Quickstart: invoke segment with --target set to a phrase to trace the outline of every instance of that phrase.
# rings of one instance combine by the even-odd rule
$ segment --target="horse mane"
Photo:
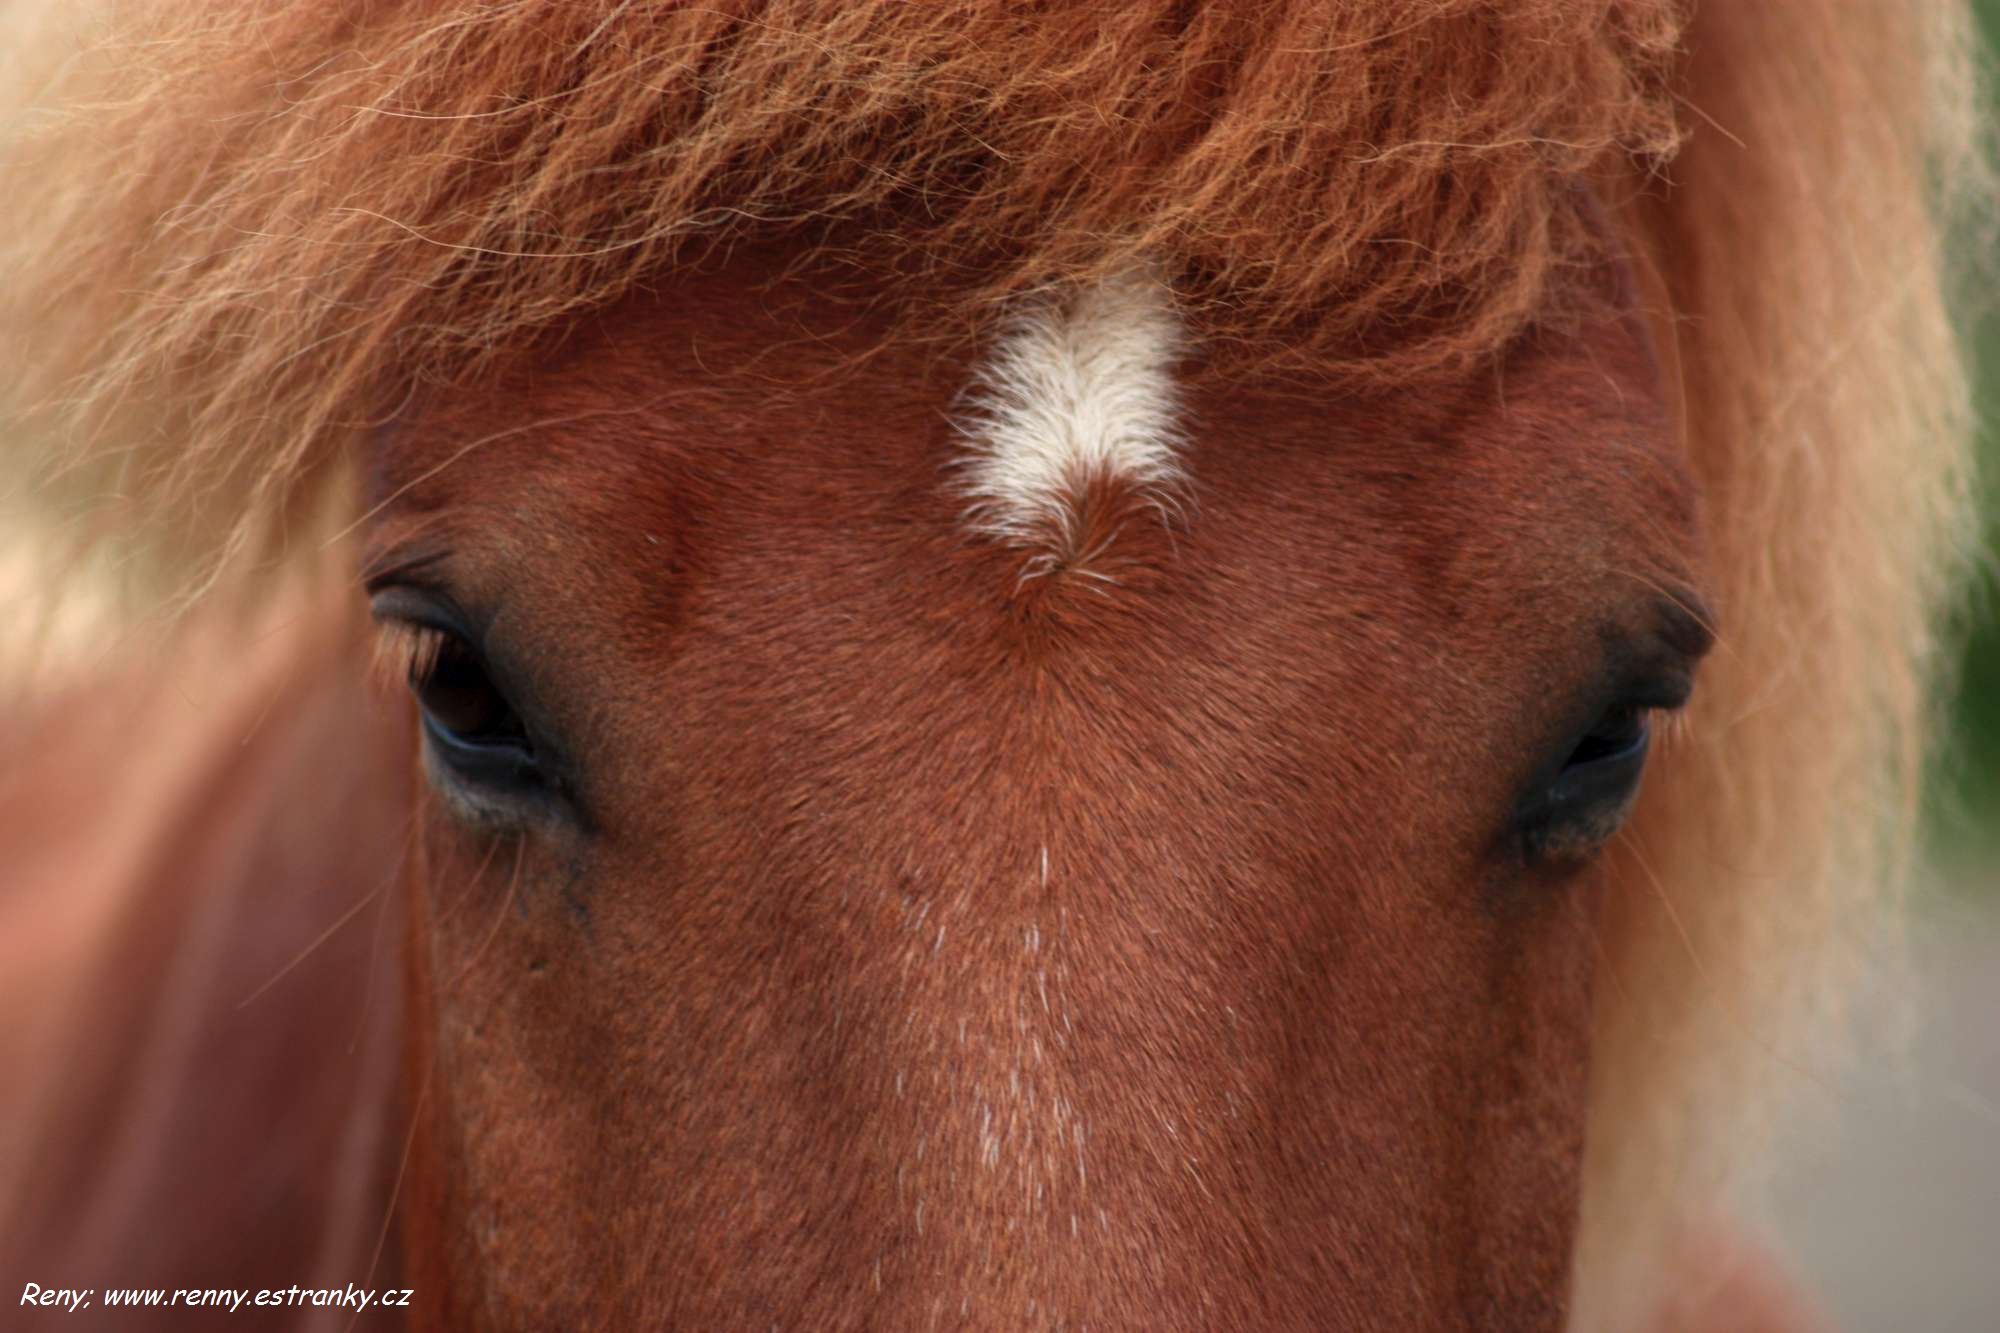
[[[892,300],[912,329],[963,328],[1010,295],[1150,265],[1170,275],[1216,364],[1315,374],[1333,391],[1413,386],[1487,363],[1536,323],[1563,317],[1613,232],[1679,340],[1668,352],[1704,512],[1721,646],[1613,864],[1588,1158],[1580,1313],[1603,1313],[1641,1230],[1711,1202],[1747,1143],[1739,1115],[1836,1003],[1865,943],[1858,924],[1897,891],[1940,658],[1936,628],[1966,551],[1968,413],[1943,285],[1941,182],[1975,198],[1984,176],[1963,24],[1912,7],[1812,0],[1689,8],[1676,0],[1361,0],[1342,4],[1018,6],[556,4],[513,1],[470,7],[298,3],[24,8],[5,134],[9,188],[0,199],[0,347],[10,470],[89,515],[67,524],[88,548],[147,550],[153,593],[234,568],[243,587],[354,518],[353,446],[408,397],[474,386],[502,358],[720,248],[782,234],[852,259],[859,292]]]
[[[1678,138],[1666,81],[1678,26],[1662,4],[1542,2],[1415,11],[1402,4],[1063,7],[775,4],[211,5],[133,8],[105,30],[62,35],[74,50],[19,118],[17,179],[34,182],[32,205],[10,208],[4,326],[37,391],[66,403],[57,430],[101,432],[104,412],[143,399],[145,427],[122,430],[114,487],[178,526],[195,499],[223,518],[276,514],[321,480],[339,441],[418,387],[458,386],[537,335],[610,303],[696,253],[779,232],[837,245],[859,234],[854,264],[874,297],[886,271],[912,325],[964,324],[995,298],[1148,265],[1170,273],[1212,348],[1275,352],[1341,380],[1396,385],[1461,370],[1516,335],[1595,246],[1580,178],[1615,161],[1663,162]]]

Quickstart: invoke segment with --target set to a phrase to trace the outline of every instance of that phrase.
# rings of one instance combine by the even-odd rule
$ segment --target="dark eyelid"
[[[486,655],[484,642],[487,622],[469,615],[463,606],[441,588],[418,581],[408,580],[399,573],[369,580],[370,612],[378,619],[394,620],[447,633],[459,639],[484,659]]]
[[[450,551],[438,546],[404,544],[378,552],[365,561],[361,573],[361,583],[366,593],[372,597],[384,588],[399,584],[435,586],[435,569],[450,559]]]
[[[1712,616],[1698,598],[1685,591],[1659,595],[1650,606],[1650,623],[1637,634],[1627,627],[1606,625],[1600,635],[1604,662],[1597,687],[1576,706],[1578,715],[1599,713],[1622,702],[1641,709],[1673,711],[1683,707],[1691,696],[1696,668],[1715,642]]]
[[[1684,660],[1690,668],[1710,651],[1716,642],[1715,617],[1706,604],[1691,591],[1681,590],[1660,596],[1654,603],[1655,632],[1661,644]]]
[[[1600,706],[1600,710],[1623,704],[1642,710],[1676,711],[1686,704],[1692,693],[1693,681],[1692,663],[1685,666],[1669,665],[1653,665],[1631,668],[1613,679],[1618,683],[1604,696],[1607,701]]]

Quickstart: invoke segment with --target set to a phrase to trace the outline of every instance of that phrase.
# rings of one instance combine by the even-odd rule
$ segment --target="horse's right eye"
[[[457,781],[472,787],[520,791],[541,785],[541,770],[535,746],[516,709],[493,679],[478,652],[462,635],[429,623],[385,618],[386,640],[419,706],[426,743],[433,758]]]
[[[423,674],[413,671],[409,681],[430,726],[461,744],[491,744],[525,740],[525,734],[511,705],[490,678],[469,645],[451,635],[441,634],[442,641],[432,653]]]

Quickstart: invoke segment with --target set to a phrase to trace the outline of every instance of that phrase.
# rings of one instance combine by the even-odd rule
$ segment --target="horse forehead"
[[[635,305],[604,319],[596,335],[420,436],[414,492],[456,525],[482,581],[517,604],[549,655],[572,660],[571,692],[581,697],[615,682],[698,731],[717,702],[794,736],[772,763],[804,763],[819,753],[803,740],[846,709],[844,763],[894,757],[896,745],[855,748],[879,719],[915,719],[944,748],[921,758],[929,770],[1105,789],[1138,751],[1193,745],[1251,770],[1289,765],[1286,731],[1348,737],[1364,712],[1384,747],[1419,705],[1485,704],[1452,666],[1476,659],[1496,699],[1526,656],[1565,650],[1566,621],[1596,614],[1573,595],[1595,566],[1669,564],[1677,553],[1623,549],[1681,525],[1658,520],[1685,500],[1639,360],[1609,343],[1518,358],[1500,384],[1367,398],[1203,378],[1165,290],[1136,287],[1032,303],[954,346],[895,343],[886,324],[811,294],[717,290],[700,298]],[[1104,537],[1067,565],[1045,564],[1047,506],[1101,517]]]
[[[493,530],[513,521],[585,522],[572,536],[661,537],[661,523],[695,503],[727,504],[778,524],[850,508],[879,512],[886,496],[904,521],[925,518],[996,545],[1044,551],[1099,481],[1152,503],[1160,518],[1216,496],[1294,525],[1393,497],[1408,519],[1437,498],[1478,490],[1481,506],[1458,505],[1458,524],[1505,526],[1509,507],[1538,506],[1557,520],[1566,486],[1689,526],[1691,497],[1664,415],[1647,340],[1622,324],[1555,348],[1530,349],[1472,385],[1354,396],[1295,384],[1234,384],[1207,376],[1166,285],[1139,273],[1087,290],[1024,299],[957,340],[907,338],[880,313],[793,283],[770,283],[733,271],[695,275],[671,298],[632,302],[605,316],[552,362],[526,367],[493,392],[448,405],[377,452],[382,507],[462,512]]]
[[[388,529],[442,527],[474,600],[509,603],[533,653],[557,663],[570,699],[624,694],[660,754],[693,740],[730,754],[753,729],[791,737],[762,761],[807,785],[826,772],[925,772],[924,788],[978,783],[995,799],[978,832],[1025,856],[1028,813],[1067,790],[1074,815],[1163,762],[1186,774],[1301,770],[1295,736],[1343,737],[1360,747],[1341,771],[1358,784],[1373,755],[1422,748],[1419,714],[1505,709],[1532,659],[1572,651],[1565,625],[1599,616],[1582,587],[1616,566],[1671,567],[1680,552],[1625,550],[1632,537],[1680,544],[1686,499],[1638,353],[1613,340],[1515,358],[1500,384],[1364,398],[1206,378],[1167,291],[1137,276],[1109,289],[1028,301],[955,344],[899,340],[889,322],[813,291],[705,277],[683,295],[621,308],[553,358],[405,433]],[[1337,798],[1334,766],[1321,764],[1274,819]],[[899,780],[854,790],[855,815],[916,796]]]

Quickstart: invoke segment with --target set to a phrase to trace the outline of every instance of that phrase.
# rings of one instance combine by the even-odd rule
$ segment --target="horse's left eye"
[[[1636,756],[1642,759],[1648,744],[1650,729],[1648,711],[1632,705],[1620,705],[1603,716],[1577,743],[1565,762],[1565,773],[1602,773],[1606,767]]]
[[[1650,709],[1626,701],[1609,708],[1572,742],[1560,764],[1536,779],[1515,819],[1525,855],[1530,861],[1568,861],[1582,859],[1601,847],[1622,824],[1636,796],[1650,745]]]

